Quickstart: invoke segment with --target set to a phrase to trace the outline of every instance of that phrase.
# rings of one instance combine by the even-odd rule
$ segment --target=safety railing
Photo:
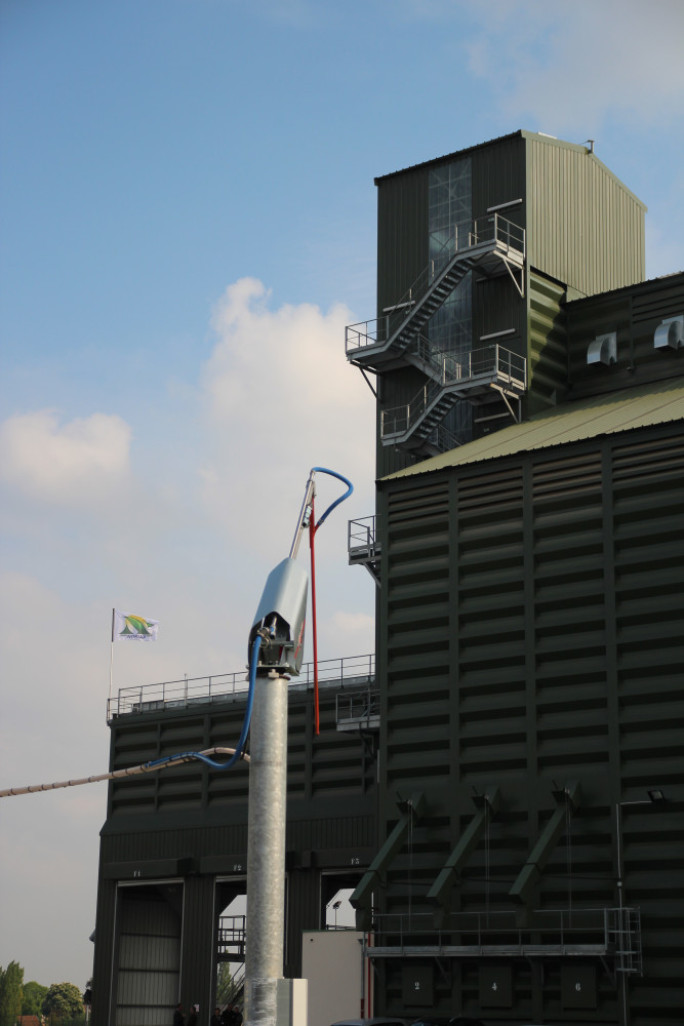
[[[642,974],[640,920],[639,909],[602,908],[537,910],[532,915],[530,923],[524,926],[519,925],[517,913],[513,911],[466,912],[449,915],[437,929],[431,914],[377,914],[373,916],[372,944],[367,953],[370,957],[389,957],[404,953],[409,949],[412,956],[433,954],[437,951],[462,957],[474,956],[544,957],[587,954],[610,957],[614,962],[615,971],[630,974]]]
[[[496,212],[477,218],[473,223],[473,228],[471,236],[468,241],[470,247],[486,242],[496,241],[519,253],[524,257],[525,253],[525,229]]]
[[[504,385],[520,393],[525,391],[527,382],[526,359],[497,344],[482,349],[457,353],[434,353],[430,361],[436,372],[435,379],[426,382],[409,403],[382,411],[381,420],[381,438],[409,433],[445,391],[454,386],[488,378],[490,382]]]
[[[420,302],[451,261],[457,256],[472,252],[477,247],[504,247],[504,252],[515,251],[521,263],[525,256],[525,230],[496,212],[474,220],[454,225],[438,251],[430,260],[424,269],[397,303],[385,308],[382,317],[354,323],[345,328],[345,353],[349,356],[360,350],[371,346],[382,345],[389,340],[409,314],[413,306]]]
[[[445,452],[461,446],[472,440],[472,434],[467,428],[457,432],[451,431],[442,424],[439,424],[426,439],[427,443],[432,446],[440,452]]]
[[[245,981],[245,963],[240,963],[233,973],[231,979],[229,992],[227,996],[227,1005],[235,1005],[242,1002],[244,997]]]
[[[230,916],[220,916],[217,936],[218,954],[226,954],[236,951],[244,951],[245,940],[246,936],[246,915],[234,915]]]
[[[110,722],[114,717],[129,714],[149,712],[162,709],[183,708],[244,697],[248,689],[247,670],[205,677],[189,678],[122,688],[108,702],[107,718]],[[375,654],[368,654],[322,661],[318,663],[318,683],[334,682],[338,681],[343,685],[375,679]],[[314,664],[309,662],[302,664],[299,676],[292,679],[290,686],[313,687],[314,679]]]
[[[339,730],[352,724],[356,727],[370,729],[379,725],[380,705],[379,690],[369,686],[365,690],[338,693],[336,697],[336,721]]]
[[[375,514],[367,517],[348,521],[348,552],[350,556],[358,555],[367,557],[376,551],[377,518]]]

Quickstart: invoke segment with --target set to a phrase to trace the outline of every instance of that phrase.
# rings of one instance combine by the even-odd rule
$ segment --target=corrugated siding
[[[452,596],[452,629],[457,637],[453,682],[458,695],[454,709],[458,719],[457,779],[478,781],[484,771],[496,777],[501,768],[525,768],[525,723],[523,698],[525,682],[525,597],[523,563],[523,480],[518,468],[491,475],[475,475],[459,480],[450,518],[457,565]]]
[[[635,290],[631,298],[632,332],[632,342],[635,363],[640,367],[650,363],[660,367],[668,363],[668,357],[682,356],[681,353],[654,350],[654,332],[663,319],[684,315],[684,272],[666,278],[654,280]],[[681,372],[681,359],[677,362],[673,359],[669,362]]]
[[[378,190],[377,316],[381,318],[383,309],[400,301],[408,290],[427,267],[429,239],[428,190],[429,168],[420,168],[380,181]],[[379,392],[378,417],[381,406],[386,409],[410,402],[425,382],[425,377],[413,367],[408,366],[384,374],[377,379]],[[380,442],[380,428],[378,423],[376,456],[378,475],[384,474],[415,463],[415,458],[392,447],[384,447]]]
[[[474,219],[484,215],[489,207],[519,199],[523,201],[520,205],[502,210],[501,215],[521,227],[525,227],[526,207],[526,176],[525,172],[526,146],[524,138],[518,135],[501,139],[496,145],[485,146],[472,152],[472,206]]]
[[[189,763],[160,773],[111,781],[109,815],[102,831],[96,957],[97,970],[105,983],[95,991],[99,1018],[106,1022],[112,997],[108,990],[114,951],[114,881],[151,881],[143,889],[154,889],[156,880],[183,878],[186,892],[186,913],[183,927],[181,997],[186,1005],[195,1001],[210,1009],[213,985],[215,929],[214,889],[217,876],[244,877],[247,859],[248,768],[244,763],[225,773]],[[288,698],[288,812],[286,832],[287,870],[292,882],[293,903],[288,907],[288,972],[296,977],[301,972],[301,931],[320,927],[320,879],[323,872],[343,877],[364,872],[377,849],[377,763],[375,738],[337,730],[336,695],[365,689],[374,682],[362,672],[360,683],[325,681],[320,688],[320,734],[315,736],[312,688],[294,682]],[[163,754],[229,744],[240,735],[245,696],[239,701],[217,701],[197,712],[194,707],[159,709],[118,717],[111,727],[111,766],[116,769],[138,764]],[[156,971],[154,986],[123,961],[119,998],[121,1026],[145,1026],[152,1012],[141,1005],[140,986],[147,1001],[163,1000],[151,990],[162,987],[162,970]],[[141,935],[122,946],[124,957],[136,944],[143,970],[161,948],[154,933],[148,943]],[[160,1014],[163,1021],[148,1026],[168,1026],[173,1000]]]
[[[398,301],[428,264],[428,185],[431,163],[379,181],[378,195],[378,316],[384,307]],[[501,215],[524,227],[525,207],[525,142],[519,134],[472,152],[472,216],[483,216],[489,206],[518,199],[523,201],[520,205],[505,211]],[[480,347],[479,336],[513,327],[516,335],[501,342],[517,354],[525,355],[526,303],[518,294],[508,275],[473,286],[473,347]],[[425,383],[425,377],[412,367],[383,373],[379,383],[381,408],[386,409],[410,402]],[[382,476],[414,464],[416,457],[396,449],[377,444],[377,475]],[[494,412],[504,410],[501,403],[491,407]],[[486,430],[491,430],[492,424],[488,422]]]
[[[646,788],[660,785],[671,802],[667,807],[625,806],[622,813],[626,895],[631,903],[641,906],[646,970],[643,981],[633,988],[633,1023],[658,1022],[656,1008],[666,1022],[681,1015],[682,989],[679,968],[684,962],[684,869],[681,857],[683,836],[680,801],[683,765],[682,740],[684,725],[683,671],[684,659],[684,535],[681,530],[684,514],[684,438],[680,435],[669,438],[624,442],[614,448],[614,536],[616,607],[616,651],[620,717],[619,723],[622,779],[629,797],[643,798]]]
[[[211,1007],[215,973],[214,962],[216,947],[216,917],[220,910],[215,908],[215,884],[212,876],[192,874],[184,880],[185,898],[183,925],[182,967],[183,989],[186,995],[190,989],[188,1004],[198,1003],[201,1009]]]
[[[632,289],[614,291],[588,300],[571,302],[567,306],[567,317],[570,360],[569,367],[569,380],[577,394],[594,390],[608,391],[633,387],[643,378],[681,374],[682,352],[666,349],[656,350],[654,346],[655,331],[663,319],[684,314],[684,273],[643,283]],[[613,366],[587,365],[587,348],[596,336],[616,331],[617,339],[617,361]]]
[[[117,987],[115,1007],[115,1026],[168,1026],[179,994],[181,927],[180,910],[175,908],[153,889],[124,888],[119,891],[118,911],[119,933],[117,968]],[[177,895],[182,895],[182,889],[176,886]]]
[[[473,345],[475,349],[498,342],[504,347],[522,356],[526,356],[525,340],[527,311],[525,302],[519,295],[507,273],[506,274],[492,279],[481,279],[475,284],[473,292]],[[513,328],[514,334],[489,341],[480,341],[480,336],[509,330]]]
[[[528,451],[567,445],[601,435],[629,432],[640,428],[684,420],[684,388],[679,377],[633,388],[618,395],[611,393],[601,394],[575,402],[562,404],[548,413],[505,429],[491,437],[479,439],[469,444],[422,462],[416,466],[396,474],[396,480],[420,476],[450,467],[464,466],[512,456]]]
[[[344,794],[360,794],[375,784],[372,768],[363,764],[358,736],[336,730],[336,688],[322,688],[320,692],[320,735],[314,735],[313,691],[291,693],[288,711],[288,797],[307,799]],[[239,764],[229,772],[213,771],[199,763],[188,763],[161,772],[116,779],[109,784],[110,819],[161,812],[181,815],[207,809],[234,808],[247,801],[248,771],[245,764]],[[168,711],[120,717],[112,724],[111,768],[115,770],[184,751],[198,751],[214,746],[230,746],[239,738],[244,712],[244,699],[224,705],[218,704],[202,715]]]
[[[385,636],[387,675],[387,735],[384,747],[389,786],[401,790],[419,788],[422,782],[449,773],[449,742],[444,720],[450,686],[449,593],[449,517],[447,488],[444,482],[433,482],[428,489],[410,489],[388,496],[387,537],[382,550],[388,554],[383,594],[387,607]]]
[[[583,295],[590,295],[642,281],[645,275],[645,211],[643,206],[601,163],[588,153],[546,140],[527,136],[528,254],[531,265],[560,280]]]
[[[553,404],[565,385],[564,329],[559,308],[561,286],[542,285],[542,276],[566,284],[569,296],[592,295],[642,281],[645,272],[644,207],[622,183],[585,149],[523,132],[470,151],[473,218],[483,217],[490,207],[521,200],[499,214],[527,231],[526,298],[521,298],[507,275],[473,285],[473,347],[480,347],[480,336],[512,328],[515,332],[499,343],[527,359],[530,389],[526,405],[529,415]],[[428,225],[428,174],[434,162],[380,180],[378,194],[378,315],[387,306],[398,302],[426,265]],[[379,385],[379,408],[386,409],[410,402],[423,383],[422,376],[410,368],[383,373]],[[416,457],[377,444],[377,476],[382,477],[413,465]],[[475,436],[497,430],[507,423],[504,418],[477,422]],[[506,411],[500,402],[484,412],[489,416]],[[592,367],[594,381],[601,377],[603,369]]]
[[[526,415],[530,416],[556,404],[565,393],[567,386],[568,362],[568,347],[564,303],[565,291],[561,285],[532,272],[529,277],[529,300],[528,347],[526,355],[528,360],[528,394],[526,400]]]
[[[202,856],[229,854],[238,856],[246,856],[247,846],[246,808],[242,823],[232,822],[225,826],[205,825],[200,832],[196,826],[169,825],[163,830],[164,824],[148,819],[139,826],[120,833],[108,833],[103,836],[101,845],[102,859],[105,864],[132,864],[167,859],[191,858],[198,859]]]
[[[382,312],[383,308],[398,302],[423,271],[428,262],[428,170],[420,169],[383,181],[378,190],[378,248],[377,287],[378,317]]]
[[[117,887],[115,881],[103,879],[101,874],[98,883],[95,945],[93,963],[93,979],[111,980],[114,954],[114,926],[116,914]],[[93,1022],[109,1022],[113,997],[110,984],[104,987],[93,988]]]
[[[465,868],[453,893],[452,909],[511,908],[509,890],[556,806],[551,791],[576,779],[581,785],[580,807],[553,850],[534,897],[536,907],[613,907],[616,903],[615,802],[644,801],[647,805],[622,808],[625,903],[641,907],[644,929],[645,978],[631,980],[635,1024],[665,1021],[675,1013],[681,989],[673,967],[684,954],[682,903],[672,899],[684,889],[684,868],[677,854],[681,844],[684,630],[684,436],[672,424],[574,443],[563,451],[522,453],[487,467],[459,467],[414,479],[387,481],[381,487],[386,524],[386,604],[381,607],[380,636],[388,638],[380,680],[386,691],[387,738],[383,814],[385,830],[397,820],[396,797],[423,789],[430,807],[391,868],[386,899],[387,911],[423,911],[425,894],[473,815],[472,794],[498,783],[503,806]],[[668,806],[650,806],[645,790],[658,785],[665,790]],[[604,1015],[616,1015],[615,992],[603,979]],[[542,1002],[551,1015],[554,986],[547,983]],[[450,1000],[464,996],[457,985]]]
[[[410,403],[426,383],[426,376],[412,366],[406,367],[383,374],[378,380],[379,394],[382,402],[378,404],[377,461],[376,474],[382,476],[415,464],[416,456],[391,446],[384,446],[380,440],[380,407],[386,410]]]
[[[625,747],[623,758],[624,772],[635,785],[648,772],[663,773],[662,756],[668,750],[674,760],[666,775],[671,782],[682,769],[681,738],[684,709],[681,686],[684,661],[684,535],[681,530],[684,514],[684,436],[626,443],[616,448],[614,496],[616,612],[618,666],[623,714],[622,728]]]

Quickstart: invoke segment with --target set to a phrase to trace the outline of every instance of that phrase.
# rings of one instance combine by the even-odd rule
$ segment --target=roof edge
[[[425,161],[375,177],[373,182],[377,186],[382,182],[405,173],[435,166],[497,144],[517,138],[554,146],[584,154],[597,164],[600,170],[614,180],[644,212],[648,209],[647,205],[604,163],[596,155],[592,148],[585,143],[579,144],[566,141],[546,133],[519,129],[513,132]]]
[[[521,451],[535,451],[559,447],[593,438],[629,432],[647,424],[651,426],[684,420],[684,374],[614,392],[610,392],[562,403],[550,410],[539,412],[527,420],[474,440],[463,446],[423,460],[379,479],[378,484],[444,471],[460,466],[471,466],[518,455]]]

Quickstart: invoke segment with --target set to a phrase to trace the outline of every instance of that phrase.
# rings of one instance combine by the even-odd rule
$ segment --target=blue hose
[[[227,762],[219,762],[199,752],[183,752],[153,760],[145,764],[145,769],[159,768],[170,761],[185,758],[201,761],[213,769],[224,770],[231,768],[241,757],[249,731],[253,706],[258,655],[262,639],[257,633],[254,639],[251,655],[249,671],[249,686],[247,702],[241,733],[235,752]],[[353,493],[353,486],[347,478],[337,472],[321,467],[313,467],[312,473],[323,473],[336,478],[347,486],[346,492],[335,500],[326,510],[320,518],[315,526],[319,527],[336,507]]]
[[[153,760],[145,764],[145,769],[159,768],[170,761],[185,758],[191,758],[202,762],[214,769],[223,770],[230,768],[240,759],[249,731],[253,706],[258,654],[262,640],[261,636],[256,635],[253,643],[249,671],[249,686],[247,702],[241,733],[235,752],[227,762],[219,762],[199,752],[183,752]]]
[[[327,509],[317,522],[316,527],[321,525],[332,511],[335,508],[352,494],[353,490],[353,486],[347,478],[337,472],[321,467],[314,467],[311,472],[323,473],[334,477],[341,481],[347,485],[347,491],[341,496],[336,499]]]

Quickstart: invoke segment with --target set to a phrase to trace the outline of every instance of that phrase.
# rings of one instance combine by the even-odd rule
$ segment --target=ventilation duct
[[[617,336],[615,331],[597,336],[589,345],[587,350],[586,359],[587,365],[600,364],[609,366],[617,361]]]
[[[656,329],[654,336],[654,349],[677,349],[684,344],[684,315],[680,315],[673,317],[664,319]]]

